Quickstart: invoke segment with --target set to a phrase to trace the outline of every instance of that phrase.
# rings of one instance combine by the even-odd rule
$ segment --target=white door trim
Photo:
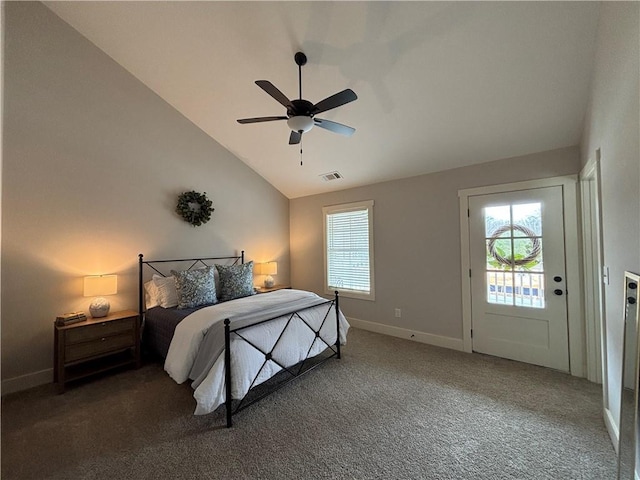
[[[603,267],[600,194],[600,164],[598,158],[591,158],[586,164],[580,174],[581,186],[593,181],[595,192],[585,188],[581,188],[582,209],[582,223],[584,262],[584,273],[585,291],[591,294],[586,296],[585,300],[586,351],[587,377],[590,381],[598,383],[604,382],[607,371],[603,363],[603,347],[607,348],[606,343],[602,343],[605,330],[603,329],[604,317]],[[591,204],[590,200],[594,201],[595,211],[591,212]],[[596,221],[594,226],[591,220],[595,215]],[[593,297],[594,303],[588,301],[588,297]],[[606,397],[604,405],[608,406]],[[595,236],[595,244],[591,241]]]
[[[469,200],[471,196],[531,189],[553,186],[563,186],[563,192],[566,262],[567,309],[568,315],[570,372],[573,376],[584,377],[586,368],[585,355],[585,338],[583,316],[583,304],[581,284],[581,255],[579,239],[578,218],[577,187],[578,177],[576,175],[558,177],[459,190],[461,245],[461,274],[463,325],[463,346],[465,352],[472,352],[472,344],[471,331],[472,326],[471,313],[471,284],[469,275],[470,269],[469,230],[468,216]]]
[[[583,215],[582,230],[584,245],[584,274],[585,290],[590,292],[596,303],[588,301],[589,296],[585,296],[586,353],[587,367],[587,378],[591,381],[602,383],[603,406],[603,416],[614,445],[617,451],[618,430],[612,417],[609,403],[606,326],[606,314],[603,277],[604,258],[602,249],[601,188],[600,159],[601,155],[599,147],[594,156],[588,160],[580,174],[581,186],[587,182],[593,182],[596,192],[582,188],[582,201]],[[590,211],[591,204],[589,194],[593,196],[595,212]],[[595,216],[596,226],[590,221]],[[590,241],[595,237],[595,245]]]

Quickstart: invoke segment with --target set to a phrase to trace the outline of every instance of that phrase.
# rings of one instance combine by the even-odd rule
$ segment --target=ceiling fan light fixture
[[[314,122],[312,118],[308,116],[299,115],[291,117],[287,120],[288,127],[293,131],[305,133],[312,129]]]

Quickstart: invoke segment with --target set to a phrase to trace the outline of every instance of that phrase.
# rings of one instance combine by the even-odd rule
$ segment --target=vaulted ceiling
[[[593,2],[119,2],[45,2],[47,6],[189,119],[290,198],[380,182],[578,144],[587,106],[599,5]],[[316,127],[303,136],[303,166],[299,146],[288,145],[289,130],[285,121],[240,125],[238,118],[285,115],[285,108],[255,85],[254,80],[269,80],[292,100],[298,97],[298,73],[293,54],[303,50],[309,61],[302,69],[303,97],[314,103],[348,87],[356,91],[358,100],[320,115],[324,118],[356,128],[354,136],[345,137]],[[321,174],[340,171],[341,180],[324,181]]]

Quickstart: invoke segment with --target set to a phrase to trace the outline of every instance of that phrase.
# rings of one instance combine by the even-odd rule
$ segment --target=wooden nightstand
[[[66,326],[54,325],[54,382],[59,393],[63,393],[67,382],[82,378],[125,365],[135,365],[138,369],[141,361],[139,313],[129,310],[114,313],[102,318],[91,318],[86,321]]]
[[[282,289],[289,289],[292,287],[289,285],[275,285],[272,287],[259,287],[261,288],[255,287],[255,289],[256,293],[260,294],[261,293],[266,293]]]

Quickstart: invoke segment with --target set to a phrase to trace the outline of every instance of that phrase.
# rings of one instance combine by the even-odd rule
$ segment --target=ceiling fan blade
[[[314,107],[312,112],[315,116],[315,114],[324,112],[343,105],[353,101],[358,98],[356,94],[350,89],[347,89],[335,94],[317,103]]]
[[[238,119],[237,122],[242,124],[246,124],[264,122],[280,120],[285,120],[289,118],[285,116],[271,116],[269,117],[258,117],[254,118]]]
[[[355,131],[355,129],[351,127],[335,122],[318,118],[314,118],[314,125],[342,135],[347,136],[351,136]]]
[[[288,109],[293,109],[293,106],[290,100],[276,87],[270,82],[266,80],[258,80],[254,82],[267,93],[271,96],[277,101]]]
[[[302,134],[296,131],[291,131],[290,137],[289,140],[289,144],[292,145],[299,144],[301,140],[302,136]]]

